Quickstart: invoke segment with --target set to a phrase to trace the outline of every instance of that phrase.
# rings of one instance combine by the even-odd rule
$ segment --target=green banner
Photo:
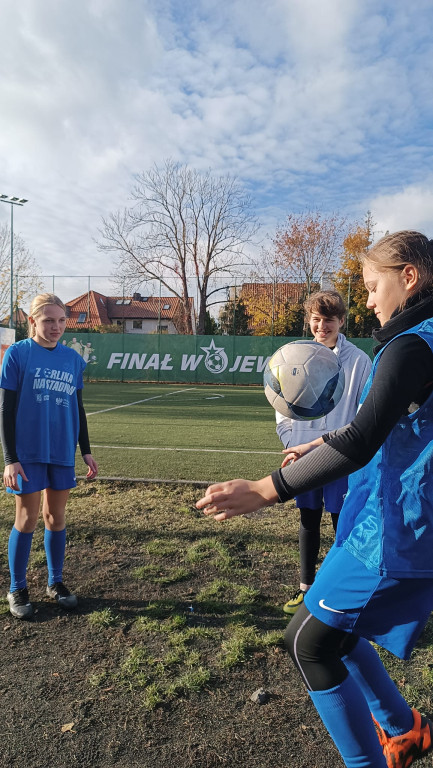
[[[138,381],[153,381],[187,383],[232,384],[262,384],[263,372],[267,362],[277,348],[300,337],[190,336],[177,335],[119,334],[93,334],[89,333],[75,334],[65,333],[63,343],[75,349],[87,362],[85,378],[95,380]],[[373,339],[350,339],[353,343],[372,356]]]

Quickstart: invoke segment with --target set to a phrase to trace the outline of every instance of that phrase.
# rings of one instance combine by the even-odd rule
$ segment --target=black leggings
[[[342,683],[348,675],[348,670],[341,659],[354,649],[358,641],[358,636],[330,627],[314,617],[302,602],[289,624],[285,633],[284,642],[286,648],[300,672],[305,684],[309,690],[328,690]]]
[[[315,577],[317,561],[320,547],[320,529],[322,514],[322,508],[316,509],[304,508],[300,508],[299,548],[300,554],[300,580],[301,584],[312,585],[314,581]],[[333,527],[335,533],[337,526],[339,514],[331,513]]]

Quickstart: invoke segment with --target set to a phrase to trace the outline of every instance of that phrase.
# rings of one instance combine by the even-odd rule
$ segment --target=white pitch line
[[[187,448],[165,447],[150,447],[128,446],[94,444],[92,443],[93,448],[105,448],[123,450],[152,451],[190,452],[197,452],[201,453],[205,452],[220,453],[224,453],[266,455],[276,455],[281,456],[281,452],[273,451],[234,450],[201,448]]]
[[[86,413],[86,417],[114,410],[131,406],[137,404],[143,403],[151,400],[164,398],[172,395],[181,393],[189,391],[193,391],[197,388],[194,387],[168,393],[163,394],[124,404],[104,409],[94,412]]]

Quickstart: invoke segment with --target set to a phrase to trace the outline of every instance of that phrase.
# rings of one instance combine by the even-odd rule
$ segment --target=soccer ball
[[[286,344],[277,350],[270,359],[264,371],[265,395],[274,409],[284,416],[297,420],[313,420],[325,416],[337,405],[343,393],[345,381],[344,372],[335,354],[327,347],[317,342],[300,340]]]

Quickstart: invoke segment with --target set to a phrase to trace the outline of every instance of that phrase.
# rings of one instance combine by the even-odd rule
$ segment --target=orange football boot
[[[414,719],[414,723],[411,730],[403,734],[392,737],[388,736],[372,715],[376,731],[386,759],[388,768],[406,768],[412,764],[416,760],[420,759],[433,749],[433,722],[419,713],[416,709],[412,709]]]

